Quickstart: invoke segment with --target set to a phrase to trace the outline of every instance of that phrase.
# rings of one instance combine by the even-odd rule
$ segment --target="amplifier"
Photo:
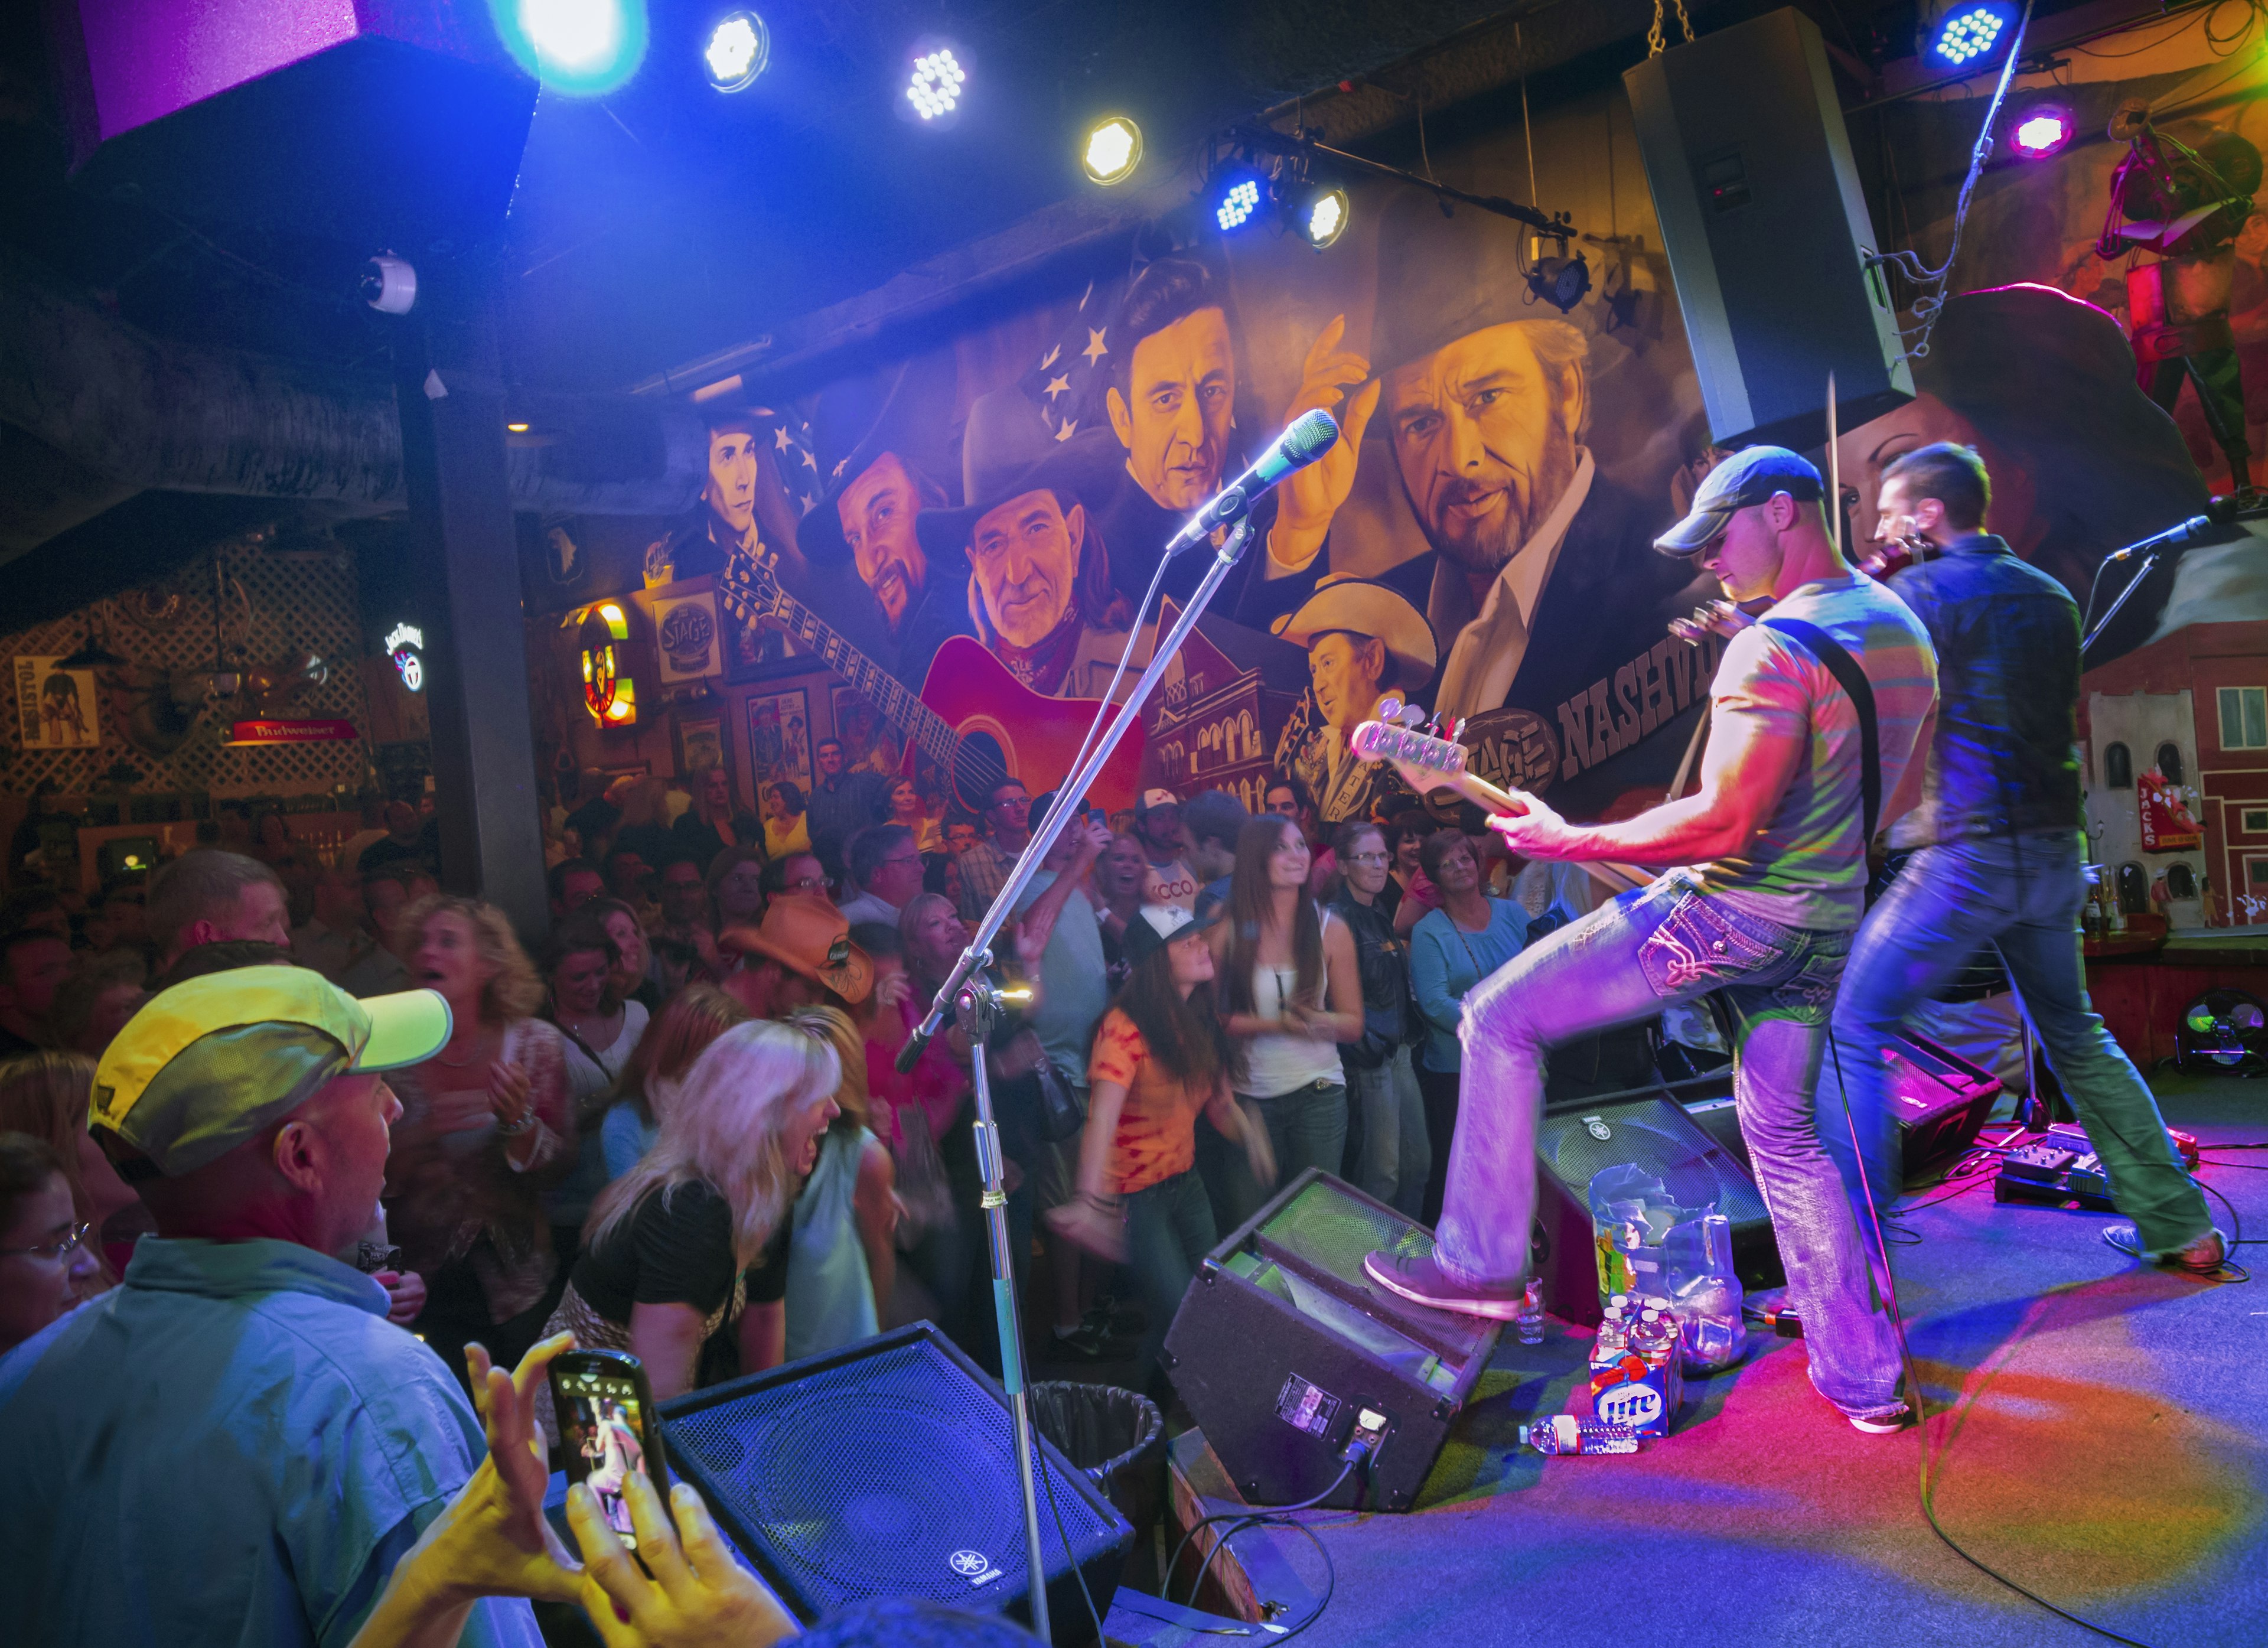
[[[1417,1306],[1371,1284],[1362,1264],[1370,1251],[1430,1252],[1432,1239],[1423,1227],[1319,1169],[1309,1168],[1212,1251],[1189,1287],[1166,1339],[1165,1363],[1191,1415],[1239,1492],[1256,1505],[1295,1504],[1322,1494],[1342,1473],[1341,1454],[1353,1438],[1370,1443],[1372,1460],[1322,1503],[1329,1506],[1410,1510],[1454,1418],[1472,1393],[1497,1344],[1501,1324]]]
[[[658,1404],[672,1468],[700,1491],[722,1528],[784,1602],[805,1624],[840,1608],[872,1598],[927,1598],[1029,1622],[1030,1580],[1010,1411],[1002,1389],[929,1323],[924,1321],[833,1351]],[[1035,1430],[1035,1471],[1044,1473],[1041,1526],[1049,1609],[1057,1643],[1092,1642],[1094,1625],[1078,1582],[1081,1574],[1098,1609],[1108,1609],[1133,1530],[1086,1475]]]

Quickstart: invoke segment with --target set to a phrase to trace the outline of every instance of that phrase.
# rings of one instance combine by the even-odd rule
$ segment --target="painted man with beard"
[[[971,407],[964,438],[965,508],[924,511],[917,524],[921,542],[933,568],[958,563],[968,568],[967,607],[976,636],[1021,683],[1043,695],[1071,698],[1101,697],[1126,644],[1133,603],[1113,587],[1105,541],[1090,512],[1088,498],[1108,481],[1094,446],[1053,441],[1020,391],[1012,387],[982,397]],[[1122,696],[1148,658],[1153,626],[1120,686]],[[1176,661],[1167,680],[1179,679]]]
[[[1667,638],[1688,570],[1652,552],[1651,540],[1670,504],[1648,507],[1609,482],[1582,440],[1590,410],[1587,337],[1572,322],[1537,316],[1507,268],[1513,226],[1473,212],[1445,220],[1431,201],[1410,193],[1390,202],[1381,232],[1380,300],[1368,366],[1381,384],[1367,429],[1370,452],[1383,443],[1432,555],[1424,606],[1444,658],[1433,706],[1444,717],[1478,717],[1501,709],[1528,712],[1493,722],[1521,752],[1521,787],[1576,781],[1554,804],[1580,812],[1602,811],[1627,790],[1666,783],[1675,768],[1715,657]],[[1372,391],[1346,393],[1341,412],[1351,423]],[[1387,577],[1415,594],[1414,567]]]
[[[831,625],[906,685],[919,691],[939,643],[948,635],[968,632],[961,578],[954,568],[935,577],[917,524],[924,511],[948,506],[948,496],[913,452],[909,426],[928,410],[934,389],[926,375],[917,384],[911,366],[902,368],[877,405],[844,392],[841,407],[823,395],[817,421],[821,448],[842,452],[828,468],[829,487],[799,526],[799,541],[814,578],[806,599]]]

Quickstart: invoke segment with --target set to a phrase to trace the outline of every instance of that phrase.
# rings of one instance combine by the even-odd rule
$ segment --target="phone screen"
[[[565,1455],[565,1473],[569,1482],[585,1481],[594,1492],[606,1523],[633,1550],[637,1542],[624,1489],[630,1474],[642,1475],[659,1492],[649,1459],[649,1427],[639,1379],[632,1374],[608,1370],[553,1369],[553,1393]]]

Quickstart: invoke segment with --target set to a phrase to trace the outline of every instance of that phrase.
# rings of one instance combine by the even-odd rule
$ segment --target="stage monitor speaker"
[[[1599,1171],[1630,1163],[1659,1178],[1679,1205],[1720,1210],[1730,1220],[1736,1274],[1748,1290],[1780,1286],[1786,1281],[1768,1215],[1754,1180],[1740,1161],[1669,1098],[1645,1093],[1607,1102],[1547,1107],[1537,1132],[1537,1218],[1532,1260],[1551,1313],[1571,1322],[1594,1323],[1601,1318],[1598,1261],[1588,1204],[1588,1186]]]
[[[1827,375],[1835,373],[1841,428],[1851,429],[1912,398],[1913,386],[1884,273],[1865,261],[1874,239],[1818,27],[1799,11],[1786,8],[1670,48],[1624,74],[1634,123],[1713,438],[1720,445],[1776,443],[1803,452],[1824,443]]]
[[[78,187],[140,200],[180,217],[259,224],[275,232],[342,242],[359,257],[393,249],[415,262],[444,241],[460,251],[499,233],[519,171],[538,87],[507,55],[485,0],[60,0],[51,8],[54,50]]]
[[[923,1321],[828,1353],[658,1404],[671,1467],[699,1490],[724,1530],[789,1608],[807,1624],[840,1608],[873,1598],[927,1598],[1030,1622],[1028,1563],[1010,1412],[1004,1391],[928,1322]],[[1097,1610],[1108,1612],[1133,1531],[1084,1473],[1035,1432],[1046,1593],[1056,1643],[1088,1644],[1094,1631],[1079,1576]]]
[[[1891,1062],[1890,1094],[1900,1134],[1903,1175],[1908,1183],[1925,1181],[1967,1151],[1973,1144],[2002,1092],[2002,1084],[1990,1072],[1935,1042],[1900,1034],[1883,1055]],[[1683,1107],[1700,1128],[1753,1173],[1749,1150],[1740,1130],[1727,1074],[1723,1093],[1704,1089],[1705,1097],[1687,1100]],[[1822,1128],[1845,1126],[1840,1108],[1834,1101],[1832,1062],[1822,1067],[1819,1116]]]
[[[1424,1228],[1319,1169],[1309,1168],[1205,1257],[1166,1337],[1166,1365],[1200,1430],[1237,1490],[1253,1505],[1290,1505],[1321,1496],[1342,1473],[1341,1453],[1357,1434],[1373,1442],[1373,1460],[1322,1503],[1330,1506],[1410,1510],[1455,1417],[1470,1395],[1497,1343],[1501,1324],[1416,1306],[1372,1284],[1362,1266],[1369,1251],[1430,1252],[1432,1239]]]

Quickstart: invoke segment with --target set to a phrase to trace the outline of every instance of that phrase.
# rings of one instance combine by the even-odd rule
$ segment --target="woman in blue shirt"
[[[1425,1042],[1418,1061],[1418,1078],[1425,1106],[1432,1162],[1425,1193],[1423,1219],[1429,1225],[1439,1222],[1449,1153],[1456,1122],[1462,1048],[1457,1037],[1465,997],[1476,983],[1491,975],[1524,947],[1528,931],[1527,915],[1516,902],[1490,897],[1483,891],[1478,861],[1469,840],[1459,830],[1443,829],[1425,838],[1421,852],[1422,867],[1440,894],[1441,905],[1418,920],[1410,938],[1412,990],[1426,1027]]]

